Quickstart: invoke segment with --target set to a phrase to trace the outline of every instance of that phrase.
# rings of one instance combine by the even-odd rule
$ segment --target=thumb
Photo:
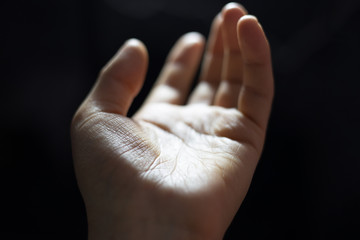
[[[90,104],[96,104],[92,107],[98,108],[99,111],[115,113],[123,115],[126,115],[134,99],[139,92],[143,84],[147,70],[148,60],[148,54],[146,48],[143,43],[135,39],[131,39],[126,42],[102,70],[97,81],[88,98]]]

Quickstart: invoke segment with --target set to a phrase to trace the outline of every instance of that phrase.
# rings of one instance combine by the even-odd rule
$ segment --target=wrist
[[[150,240],[154,239],[159,240],[165,239],[180,240],[196,240],[209,239],[208,237],[204,236],[195,230],[187,227],[168,224],[161,224],[149,221],[150,220],[139,220],[134,223],[128,222],[119,222],[116,224],[112,224],[113,220],[109,220],[105,223],[89,223],[88,238],[90,240],[115,240],[119,239],[124,240],[142,239],[146,240]]]

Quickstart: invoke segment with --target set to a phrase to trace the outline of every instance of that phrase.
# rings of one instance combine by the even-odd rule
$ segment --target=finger
[[[239,42],[242,52],[244,77],[243,82],[243,86],[240,94],[238,106],[239,110],[261,127],[266,129],[267,122],[269,117],[274,91],[273,75],[272,70],[270,47],[262,28],[255,17],[251,16],[244,16],[239,21],[237,25]]]
[[[197,70],[203,52],[204,40],[202,36],[198,33],[187,33],[179,39],[171,51],[158,79],[148,97],[145,103],[146,104],[157,102],[161,102],[175,104],[183,104],[187,98],[192,81]]]
[[[210,33],[206,52],[204,58],[200,76],[200,80],[198,84],[195,88],[189,99],[189,104],[199,103],[203,103],[209,105],[213,103],[214,98],[216,90],[220,82],[221,77],[223,54],[223,45],[221,29],[222,19],[222,15],[218,14],[213,21]]]
[[[113,58],[108,63],[102,70],[96,83],[87,100],[87,102],[91,104],[100,111],[117,113],[122,115],[126,115],[133,100],[140,90],[143,84],[147,69],[148,61],[148,56],[146,48],[139,40],[133,39],[127,41]]]
[[[215,100],[214,104],[219,106],[231,108],[237,106],[239,94],[242,82],[242,59],[241,52],[239,44],[237,37],[237,23],[240,18],[246,14],[246,13],[242,6],[236,3],[228,3],[222,11],[223,17],[222,32],[224,44],[224,55],[222,73],[222,81],[216,94]]]

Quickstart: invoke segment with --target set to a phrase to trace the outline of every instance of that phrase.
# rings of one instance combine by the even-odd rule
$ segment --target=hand
[[[203,37],[196,33],[187,33],[175,44],[155,85],[142,107],[132,118],[126,116],[131,103],[142,87],[146,72],[148,58],[145,46],[139,40],[128,40],[102,71],[96,84],[75,115],[72,125],[72,138],[74,161],[77,179],[87,209],[90,239],[165,239],[221,239],[245,196],[262,150],[273,96],[273,79],[269,46],[264,33],[256,18],[248,15],[243,7],[230,2],[214,20],[204,58],[199,83],[189,95],[191,83],[201,59],[204,43]]]

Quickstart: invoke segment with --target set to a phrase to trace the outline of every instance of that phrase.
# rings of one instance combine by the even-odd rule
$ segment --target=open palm
[[[202,66],[200,81],[189,95],[191,83],[201,58],[204,41],[198,33],[187,33],[176,43],[152,91],[139,111],[131,118],[125,117],[134,97],[142,87],[147,65],[147,53],[144,45],[137,40],[129,40],[103,70],[96,85],[75,116],[72,126],[72,138],[75,167],[80,189],[86,205],[89,223],[89,237],[105,239],[117,235],[140,238],[146,233],[148,237],[167,238],[176,236],[188,238],[217,239],[222,237],[246,194],[262,150],[273,93],[273,82],[269,47],[265,36],[256,18],[246,15],[244,9],[236,4],[228,4],[214,20]]]

